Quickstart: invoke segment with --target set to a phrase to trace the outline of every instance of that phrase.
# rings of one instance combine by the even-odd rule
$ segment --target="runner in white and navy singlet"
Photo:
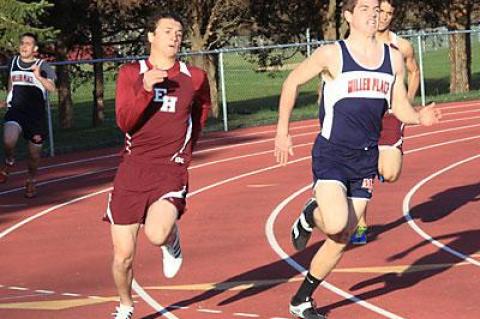
[[[40,59],[36,59],[31,62],[25,62],[20,59],[20,56],[15,56],[12,60],[10,66],[10,73],[9,77],[11,85],[11,89],[8,94],[6,102],[9,109],[5,115],[5,123],[14,123],[20,126],[22,130],[24,138],[35,144],[42,144],[45,139],[46,133],[46,95],[47,91],[40,81],[34,75],[32,68],[34,66],[38,66],[43,77],[55,81],[56,77],[54,72],[50,65]]]
[[[340,41],[337,43],[341,51],[342,60],[341,71],[334,80],[325,80],[320,108],[320,122],[322,130],[318,136],[312,151],[314,182],[321,180],[333,180],[341,182],[347,190],[347,197],[371,199],[372,181],[377,172],[378,150],[377,146],[381,128],[382,117],[390,106],[391,92],[395,78],[390,55],[391,48],[384,44],[384,52],[382,61],[377,68],[368,68],[355,61],[348,49],[346,42]]]

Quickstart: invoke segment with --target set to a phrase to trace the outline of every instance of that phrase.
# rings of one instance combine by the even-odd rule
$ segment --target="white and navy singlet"
[[[383,53],[383,58],[377,67],[371,68],[362,65],[350,54],[347,43],[339,40],[337,44],[341,51],[341,72],[332,80],[325,79],[320,107],[319,117],[322,130],[320,135],[331,143],[353,149],[369,149],[377,146],[381,128],[383,114],[390,108],[391,97],[395,76],[391,55],[391,48],[385,43]]]

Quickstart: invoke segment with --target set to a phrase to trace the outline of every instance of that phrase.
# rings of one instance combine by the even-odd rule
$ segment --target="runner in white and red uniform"
[[[112,272],[120,299],[120,304],[114,313],[115,319],[130,319],[133,315],[133,302],[131,289],[133,277],[133,264],[138,232],[142,223],[147,238],[153,245],[161,247],[163,252],[163,270],[166,277],[171,278],[179,271],[183,259],[176,220],[183,214],[188,187],[188,166],[191,160],[193,148],[205,123],[211,105],[210,92],[206,73],[202,70],[185,64],[177,60],[176,56],[180,48],[183,32],[183,25],[180,18],[172,13],[157,13],[151,18],[147,27],[149,40],[151,47],[148,59],[122,66],[118,74],[115,106],[118,126],[126,135],[122,161],[118,169],[104,219],[110,222],[114,252]]]

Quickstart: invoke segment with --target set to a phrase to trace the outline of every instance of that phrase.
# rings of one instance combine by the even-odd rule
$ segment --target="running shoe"
[[[114,319],[129,319],[133,318],[133,314],[134,308],[133,306],[127,306],[121,305],[117,307],[114,313],[111,314],[114,316]]]
[[[177,227],[175,226],[174,232],[170,237],[169,241],[166,245],[162,246],[163,258],[163,270],[165,277],[169,278],[173,278],[177,274],[181,267],[183,260],[180,244],[179,232]]]
[[[306,219],[306,214],[312,214],[316,207],[318,207],[316,200],[312,198],[307,201],[298,218],[294,223],[292,227],[291,234],[291,239],[294,247],[297,251],[304,250],[311,236],[313,229],[311,225],[310,226]]]
[[[10,172],[14,164],[14,160],[10,162],[6,160],[4,166],[0,171],[0,184],[6,183],[8,179],[9,172]]]
[[[36,195],[36,188],[35,181],[30,179],[27,179],[25,186],[25,191],[24,196],[27,198],[34,198]]]
[[[351,243],[355,245],[363,245],[367,244],[367,227],[365,226],[358,226],[355,232],[352,236],[351,239]]]
[[[294,304],[290,303],[289,308],[290,313],[298,318],[307,319],[326,319],[326,316],[323,315],[317,312],[315,302],[311,299],[297,305],[292,305]]]

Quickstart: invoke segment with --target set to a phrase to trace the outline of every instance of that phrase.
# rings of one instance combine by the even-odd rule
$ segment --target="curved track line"
[[[170,319],[179,319],[178,317],[169,312],[166,308],[161,305],[153,298],[139,285],[135,279],[133,279],[132,284],[132,289],[148,304],[155,310],[157,311],[157,314],[162,315]]]
[[[77,202],[112,190],[112,186],[93,193],[79,197],[52,207],[36,214],[12,226],[0,233],[0,239],[4,238],[7,235],[30,222],[47,214],[55,210]],[[165,316],[170,319],[180,319],[172,314],[152,298],[138,283],[135,279],[132,283],[132,287],[137,294],[155,310],[160,314]],[[190,193],[187,196],[188,198],[195,195],[232,181],[257,174],[280,167],[278,164],[232,177],[207,186]],[[310,156],[298,159],[287,164],[293,164],[310,158]]]
[[[417,225],[413,219],[410,214],[409,207],[410,202],[414,194],[424,185],[436,177],[456,167],[479,158],[480,158],[480,154],[465,159],[450,165],[435,173],[427,177],[415,185],[407,194],[403,201],[402,210],[403,208],[403,214],[409,225],[414,231],[430,243],[447,252],[465,261],[477,266],[480,266],[480,262],[434,239],[424,231]]]
[[[112,189],[112,187],[89,194],[76,198],[64,203],[55,206],[34,215],[16,224],[0,233],[0,239],[4,237],[15,230],[28,223],[51,212],[52,211],[65,206],[97,195],[108,191]],[[191,193],[189,197],[199,193],[216,187],[231,181],[237,180],[241,178],[257,174],[279,167],[279,165],[275,165],[230,178],[210,185]],[[150,302],[144,299],[150,306],[164,315],[169,315],[168,311],[159,304],[145,292],[137,282],[136,287],[140,291],[134,290],[140,295],[141,292],[146,298],[151,299]],[[345,295],[351,296],[352,300],[359,300],[357,303],[362,305],[367,304],[374,309],[378,309],[380,311],[384,311],[384,310],[359,299],[327,283],[325,283],[324,287],[330,287],[332,291],[344,296]],[[470,140],[474,138],[479,138],[480,136],[455,140],[426,147],[422,149],[428,149],[437,146],[445,145],[457,142],[459,141]],[[308,156],[286,163],[288,165],[302,161],[311,158]],[[402,319],[402,318],[392,314],[394,316],[388,318]],[[390,312],[385,311],[387,315]],[[416,151],[415,149],[410,152]]]
[[[310,184],[295,192],[285,199],[273,210],[268,219],[265,228],[266,235],[269,243],[273,250],[286,262],[304,276],[307,274],[307,270],[292,258],[284,251],[283,251],[275,237],[274,232],[274,223],[278,216],[288,203],[298,196],[312,187],[312,185]],[[321,285],[327,289],[355,303],[364,307],[385,317],[393,319],[401,319],[403,318],[377,306],[358,298],[340,289],[326,281],[322,281]]]
[[[111,158],[118,157],[121,151],[117,152],[117,153],[99,156],[84,159],[56,164],[39,167],[38,170],[42,170],[72,165],[84,163],[98,160]],[[457,119],[447,120],[442,120],[441,123],[446,123],[467,120],[471,120],[480,118],[480,116],[476,116],[474,117],[469,117]],[[13,176],[23,174],[27,172],[27,170],[23,170],[10,173],[10,176]],[[291,128],[291,130],[297,128],[318,127],[318,123],[317,125],[308,125]],[[243,146],[248,145],[251,143],[246,141],[246,143],[232,144],[238,146]],[[412,128],[421,127],[421,125],[410,125],[405,128],[409,129]],[[264,131],[259,133],[273,133],[276,131],[272,130],[273,131]],[[229,139],[226,137],[222,137],[220,138],[213,139],[211,140],[225,139]],[[222,147],[218,147],[213,150],[218,150],[222,149]],[[257,133],[250,133],[246,135],[250,135],[259,134]],[[263,141],[268,142],[272,140],[271,138]],[[227,148],[231,148],[233,146],[228,144]],[[302,136],[300,135],[292,135],[292,137]],[[260,141],[256,141],[255,144],[261,143]],[[196,154],[200,151],[195,151],[194,154]],[[211,149],[205,149],[204,152]],[[238,137],[242,137],[245,135],[237,136]],[[314,133],[318,133],[316,130]]]
[[[472,125],[468,125],[451,128],[447,129],[434,131],[423,133],[413,135],[409,136],[403,138],[403,140],[409,140],[409,139],[421,137],[426,136],[430,136],[435,134],[439,134],[447,132],[449,132],[471,128],[480,126],[480,124],[476,124]]]
[[[277,217],[285,206],[292,200],[300,194],[311,188],[311,184],[304,187],[291,195],[277,206],[268,218],[265,228],[267,238],[273,250],[285,261],[304,276],[306,275],[307,270],[300,265],[281,249],[275,237],[273,227]],[[388,318],[401,318],[396,315],[345,292],[323,280],[322,285],[326,288],[366,308],[383,315]],[[468,141],[473,139],[480,138],[480,135],[462,139],[452,140],[447,142],[435,144],[411,150],[404,153],[404,155],[424,150],[451,144],[464,141]],[[465,256],[465,260],[470,259],[479,264],[479,262],[469,257]],[[479,155],[474,157],[480,157]]]
[[[84,199],[90,198],[108,191],[112,189],[110,186],[109,188],[105,189],[79,197],[75,198],[71,200],[54,206],[40,212],[25,219],[20,222],[13,225],[0,233],[0,239],[4,238],[7,235],[28,223],[34,221],[34,220],[43,216],[53,211],[71,204],[75,203]]]
[[[229,157],[227,158],[192,166],[188,169],[193,169],[230,161],[250,157],[267,154],[274,151],[269,150],[269,151],[258,152],[234,157]],[[117,165],[116,167],[91,171],[84,173],[57,179],[50,180],[38,183],[37,186],[42,186],[56,182],[64,181],[76,178],[117,169]],[[413,135],[405,137],[404,140],[407,140],[415,138],[459,130],[467,128],[478,127],[480,124],[476,124],[474,125],[461,126],[452,128]],[[52,168],[74,164],[105,158],[112,157],[111,155],[108,155],[82,160],[55,165],[46,166],[42,169]],[[18,187],[16,188],[0,192],[0,196],[10,193],[23,190],[23,187]],[[294,145],[294,148],[312,145],[313,141],[308,143]],[[10,175],[15,175],[26,172],[26,170],[13,173]],[[307,133],[301,134],[317,134],[318,132]],[[292,137],[296,137],[300,135],[295,135]],[[273,140],[269,139],[265,142]],[[233,144],[237,146],[241,144]],[[258,144],[261,141],[257,141]],[[233,147],[231,144],[229,147]]]

